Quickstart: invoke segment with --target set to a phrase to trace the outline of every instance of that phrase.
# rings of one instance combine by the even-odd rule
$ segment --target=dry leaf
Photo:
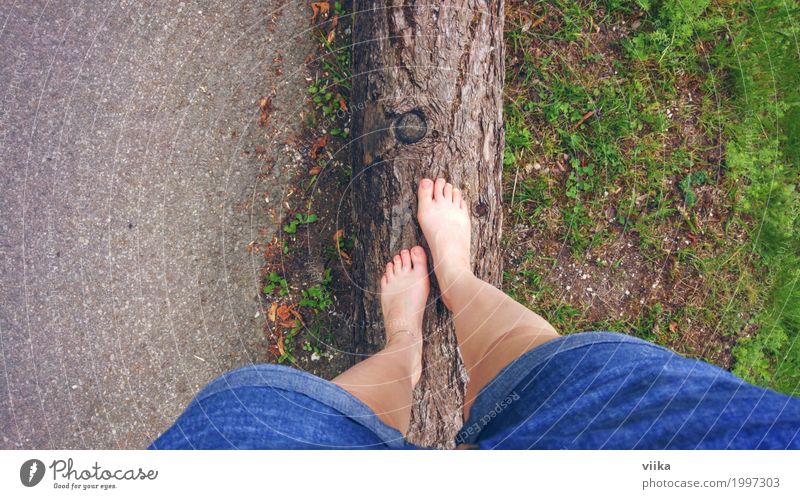
[[[275,356],[279,356],[280,352],[278,347],[277,342],[274,344],[270,343],[268,347],[268,351],[273,355]]]
[[[302,317],[299,312],[297,312],[294,308],[290,308],[291,312],[297,320],[297,324],[293,324],[293,327],[300,325],[304,326],[304,321],[303,323]]]
[[[538,26],[543,22],[544,22],[547,17],[547,13],[540,18],[535,21],[531,20],[528,20],[522,28],[521,32],[526,32]]]
[[[328,135],[323,135],[315,140],[311,147],[310,151],[310,155],[312,159],[316,160],[318,156],[319,151],[325,147],[327,143],[328,139]]]
[[[339,95],[338,97],[338,101],[341,109],[343,112],[347,112],[348,110],[346,103],[346,102],[343,96]]]
[[[312,2],[311,6],[313,14],[311,20],[312,24],[315,22],[318,15],[321,14],[327,15],[330,9],[329,2],[326,1],[322,2]]]
[[[268,316],[269,320],[273,322],[276,320],[277,302],[273,302],[269,309]]]
[[[259,100],[258,104],[261,112],[259,122],[259,126],[263,127],[266,125],[268,118],[272,111],[272,97],[267,98],[267,97],[262,96]]]
[[[335,30],[331,30],[328,35],[327,38],[327,43],[330,44],[332,43],[335,37]]]
[[[343,228],[336,231],[333,237],[337,251],[342,259],[348,264],[351,264],[351,259],[349,255],[340,248],[340,242],[344,235]]]
[[[583,115],[583,117],[575,124],[573,128],[576,129],[582,124],[589,118],[595,114],[595,110],[592,110]]]
[[[311,176],[318,175],[321,171],[321,167],[317,166],[313,167],[309,170],[309,175],[313,175]]]
[[[281,321],[285,321],[291,317],[292,315],[292,311],[290,306],[284,305],[282,305],[277,308],[276,313],[277,313],[277,317],[281,319]]]
[[[283,340],[283,336],[282,334],[278,336],[277,347],[278,345],[278,350],[281,356],[285,355],[285,350]]]

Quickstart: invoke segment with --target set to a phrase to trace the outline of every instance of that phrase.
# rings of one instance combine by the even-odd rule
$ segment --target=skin
[[[434,274],[442,291],[443,302],[452,313],[459,348],[470,379],[465,396],[464,416],[466,420],[476,396],[504,367],[524,353],[560,335],[548,322],[495,287],[474,276],[470,263],[470,224],[468,203],[459,189],[440,178],[435,181],[423,178],[419,184],[417,217],[432,254]],[[381,279],[381,306],[386,325],[387,343],[382,351],[355,366],[332,381],[363,401],[385,422],[405,435],[409,428],[413,388],[420,379],[422,364],[422,319],[430,286],[426,256],[422,247],[416,246],[408,250],[403,250],[388,263]]]

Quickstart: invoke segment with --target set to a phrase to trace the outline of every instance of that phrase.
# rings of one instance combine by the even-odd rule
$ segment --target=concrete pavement
[[[311,51],[307,5],[300,0],[155,1],[5,1],[0,4],[0,357],[0,448],[141,448],[172,422],[198,389],[224,370],[264,359],[266,346],[257,296],[260,257],[245,250],[252,240],[270,240],[273,230],[262,195],[278,201],[293,171],[282,151],[282,141],[298,128],[305,85],[304,60]],[[281,125],[280,131],[259,127],[258,98],[276,91],[270,125]]]

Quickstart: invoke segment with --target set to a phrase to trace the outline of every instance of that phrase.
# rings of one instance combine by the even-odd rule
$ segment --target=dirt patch
[[[269,361],[290,365],[330,380],[354,363],[351,332],[352,288],[349,273],[352,239],[350,235],[351,206],[349,192],[349,150],[344,136],[349,118],[346,89],[340,86],[338,70],[343,67],[342,50],[347,50],[345,40],[349,30],[349,20],[330,7],[322,10],[317,6],[309,11],[314,37],[320,40],[317,52],[308,55],[306,63],[309,72],[307,101],[300,114],[305,126],[302,132],[286,142],[282,154],[291,159],[294,171],[298,172],[282,199],[265,200],[272,206],[270,213],[282,229],[270,243],[252,249],[263,256],[261,301],[267,311],[263,331],[269,345]],[[269,102],[262,99],[259,103],[263,120],[268,120]],[[336,45],[337,37],[341,39],[343,48]]]
[[[591,329],[613,329],[642,337],[728,369],[732,364],[731,348],[747,331],[720,327],[721,316],[731,324],[746,324],[750,317],[746,311],[734,314],[724,309],[738,299],[736,284],[741,268],[726,267],[726,259],[735,258],[737,245],[747,240],[745,229],[735,223],[725,185],[724,153],[721,146],[720,127],[711,127],[700,118],[722,96],[703,94],[702,75],[678,72],[662,100],[656,89],[663,84],[656,69],[640,66],[635,74],[649,85],[640,95],[652,99],[636,112],[645,119],[634,135],[621,124],[614,124],[614,109],[585,107],[587,103],[602,102],[604,80],[627,89],[632,77],[627,74],[623,43],[642,27],[643,12],[608,15],[604,10],[588,11],[586,2],[577,2],[568,13],[550,4],[532,9],[520,2],[507,4],[507,65],[506,100],[519,107],[533,139],[516,150],[516,164],[504,181],[507,193],[512,193],[503,231],[507,243],[505,285],[511,294],[569,332]],[[568,73],[571,80],[554,85],[540,80],[535,66]],[[615,147],[620,159],[616,172],[599,162],[608,143]],[[565,207],[574,206],[580,217],[579,230],[569,219]],[[607,138],[607,142],[583,140],[590,135]],[[701,56],[708,51],[701,43],[696,49]],[[621,93],[620,106],[630,94]],[[578,229],[582,245],[575,244]]]

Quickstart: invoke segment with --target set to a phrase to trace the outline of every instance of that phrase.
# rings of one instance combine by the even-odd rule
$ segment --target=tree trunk
[[[476,275],[498,286],[502,277],[500,251],[502,217],[501,180],[504,139],[502,126],[503,42],[503,0],[485,0],[418,2],[414,0],[354,1],[352,124],[353,152],[353,199],[356,240],[353,270],[355,287],[354,342],[357,354],[370,355],[383,347],[385,339],[377,290],[386,262],[401,250],[419,243],[428,248],[416,220],[416,187],[421,177],[443,177],[463,190],[472,207],[472,262]],[[425,337],[423,377],[416,390],[409,440],[417,444],[450,447],[462,421],[462,407],[466,375],[459,357],[451,317],[441,301],[435,279],[432,273],[432,291],[423,329]]]

